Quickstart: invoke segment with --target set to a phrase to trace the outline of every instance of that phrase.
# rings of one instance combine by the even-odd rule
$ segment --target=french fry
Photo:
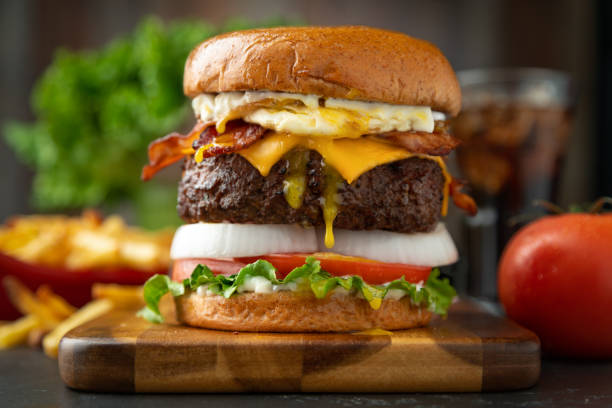
[[[6,276],[2,282],[7,292],[11,302],[22,314],[27,315],[31,314],[36,316],[44,327],[51,328],[55,327],[62,320],[57,316],[44,304],[39,301],[29,289],[13,276]]]
[[[44,304],[58,317],[63,320],[73,314],[78,309],[68,303],[65,299],[58,295],[53,292],[51,288],[47,285],[42,285],[36,290],[36,295],[40,301]]]
[[[83,212],[82,217],[72,217],[57,215],[37,215],[13,217],[0,227],[0,252],[25,262],[75,270],[93,268],[118,267],[126,267],[144,270],[164,269],[169,263],[169,251],[173,233],[169,230],[151,232],[135,227],[128,226],[119,215],[111,215],[104,219],[100,213],[89,210]]]
[[[24,343],[28,337],[28,334],[34,329],[40,327],[41,323],[37,316],[33,315],[27,315],[11,323],[6,324],[0,327],[0,349],[5,349]]]
[[[67,332],[80,325],[88,321],[98,317],[109,311],[113,308],[113,302],[108,299],[99,299],[90,302],[76,312],[58,325],[48,334],[43,338],[43,347],[44,351],[49,357],[56,358],[58,353],[58,349],[60,341]]]
[[[48,329],[41,327],[34,327],[28,334],[27,339],[27,343],[29,347],[34,348],[38,348],[38,349],[42,348],[42,341],[44,337],[49,333]]]
[[[81,216],[81,220],[82,224],[87,226],[96,227],[101,225],[103,221],[103,217],[101,213],[94,209],[87,209],[82,212]]]
[[[143,287],[139,285],[129,285],[107,284],[95,283],[92,288],[92,297],[95,299],[108,299],[112,301],[115,307],[122,309],[139,308],[144,306],[143,291]]]

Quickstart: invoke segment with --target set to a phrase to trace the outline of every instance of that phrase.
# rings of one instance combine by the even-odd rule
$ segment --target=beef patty
[[[295,209],[289,206],[284,196],[284,179],[290,163],[283,158],[273,166],[268,176],[264,177],[244,158],[238,154],[226,154],[207,158],[198,164],[191,156],[183,165],[183,176],[179,185],[178,206],[179,215],[187,222],[217,222],[271,224],[297,224],[319,226],[324,225],[320,199],[325,188],[324,164],[320,155],[315,151],[310,151],[306,171],[306,187],[301,208]],[[430,160],[414,157],[379,166],[363,174],[350,185],[343,181],[338,188],[338,213],[333,225],[337,228],[359,230],[381,229],[408,233],[431,231],[439,221],[443,196],[444,176],[438,164]]]

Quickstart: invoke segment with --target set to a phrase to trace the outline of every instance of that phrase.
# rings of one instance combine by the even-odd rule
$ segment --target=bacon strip
[[[449,134],[445,132],[437,132],[429,133],[417,131],[400,132],[395,131],[386,133],[379,135],[385,138],[413,153],[441,156],[449,154],[453,150],[460,144],[460,141]]]
[[[453,178],[449,186],[449,193],[452,198],[454,203],[457,207],[462,209],[472,216],[476,215],[478,209],[476,204],[473,198],[467,194],[460,191],[464,187],[464,183],[459,180]]]
[[[179,160],[186,155],[197,153],[195,158],[198,162],[205,158],[237,151],[248,147],[263,137],[267,130],[259,125],[247,123],[241,120],[234,120],[227,123],[225,132],[219,135],[212,123],[206,123],[198,122],[187,136],[175,132],[152,142],[148,148],[149,164],[142,169],[141,179],[145,181],[151,179],[157,172]],[[447,133],[446,122],[437,121],[433,133],[413,131],[409,132],[389,132],[377,135],[405,148],[413,153],[441,156],[450,153],[460,142]]]
[[[205,158],[227,153],[231,153],[248,147],[263,137],[267,130],[259,125],[247,123],[240,120],[235,120],[227,123],[225,133],[219,135],[214,126],[206,128],[201,134],[198,140],[193,143],[193,147],[197,151],[195,160],[200,161]],[[203,148],[201,152],[198,149]]]
[[[143,167],[141,175],[141,179],[144,181],[151,179],[157,172],[179,160],[187,154],[193,153],[192,144],[204,129],[212,127],[212,123],[208,123],[198,122],[190,132],[189,134],[185,135],[175,132],[165,136],[150,143],[148,147],[148,152],[149,164]]]

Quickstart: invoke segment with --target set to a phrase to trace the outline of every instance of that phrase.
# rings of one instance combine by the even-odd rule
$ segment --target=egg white
[[[223,132],[227,121],[239,118],[279,132],[301,135],[329,137],[334,138],[359,137],[365,134],[374,134],[392,131],[412,131],[433,132],[435,120],[440,120],[444,116],[426,106],[397,105],[332,98],[324,98],[320,96],[264,91],[249,91],[245,92],[228,92],[216,94],[203,93],[193,99],[192,105],[196,115],[203,121],[215,121],[218,131]]]

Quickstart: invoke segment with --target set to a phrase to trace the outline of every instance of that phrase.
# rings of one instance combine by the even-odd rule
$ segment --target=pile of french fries
[[[95,284],[92,288],[92,294],[93,300],[81,308],[77,309],[60,296],[54,293],[48,285],[41,285],[35,293],[31,291],[17,279],[11,276],[6,276],[2,282],[11,302],[24,316],[13,322],[0,322],[0,350],[5,349],[26,343],[32,347],[41,347],[48,356],[56,358],[61,338],[69,331],[86,322],[101,316],[114,308],[125,309],[135,309],[143,306],[142,286],[133,286],[110,284]]]
[[[71,217],[60,215],[36,215],[12,217],[5,225],[0,227],[0,251],[19,260],[34,264],[65,268],[71,270],[122,266],[146,271],[166,268],[169,264],[169,251],[173,233],[170,229],[152,232],[126,225],[122,218],[116,215],[112,215],[104,219],[97,211],[87,210],[79,217]]]

